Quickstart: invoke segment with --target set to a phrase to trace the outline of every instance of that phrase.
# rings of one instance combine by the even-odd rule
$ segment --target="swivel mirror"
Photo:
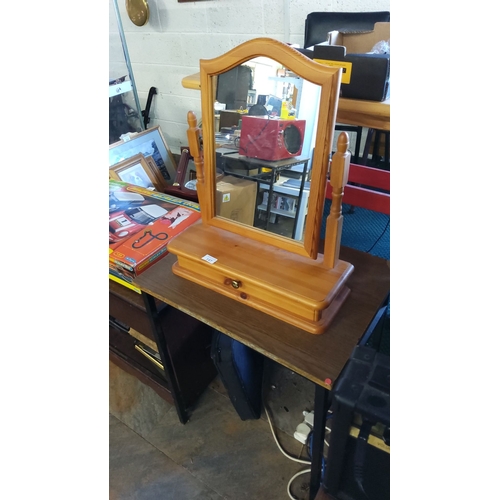
[[[314,62],[282,42],[266,38],[259,38],[246,42],[214,60],[200,60],[202,111],[202,128],[198,128],[196,115],[188,112],[188,140],[197,171],[197,188],[203,223],[193,225],[173,240],[167,248],[179,258],[173,268],[174,273],[297,326],[311,333],[322,333],[328,325],[349,293],[346,282],[353,269],[352,265],[337,259],[342,225],[341,200],[349,163],[347,134],[343,134],[333,158],[330,177],[334,194],[325,241],[325,255],[317,255],[340,85],[341,70]],[[292,231],[286,234],[273,227],[277,216],[293,219]]]

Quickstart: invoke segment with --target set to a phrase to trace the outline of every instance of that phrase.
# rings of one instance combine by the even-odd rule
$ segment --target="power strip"
[[[305,418],[304,422],[308,424],[312,429],[314,426],[314,411],[309,412],[305,411],[304,410],[303,414]]]
[[[314,418],[314,412],[303,411],[304,421],[299,424],[296,429],[294,433],[294,438],[300,442],[305,445],[308,437],[313,428]]]

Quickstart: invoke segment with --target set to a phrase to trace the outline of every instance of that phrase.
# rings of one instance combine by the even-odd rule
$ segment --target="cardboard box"
[[[201,218],[199,204],[169,195],[149,190],[120,181],[109,179],[109,269],[111,274],[131,283],[133,279],[167,254],[167,244],[177,235],[186,228]]]
[[[223,217],[248,225],[253,226],[254,222],[256,200],[257,188],[257,183],[249,180],[237,178],[233,176],[225,175],[216,185],[217,189],[216,210],[217,215]]]
[[[333,31],[328,34],[328,40],[323,43],[314,46],[313,57],[315,61],[333,66],[340,65],[344,70],[341,87],[341,97],[378,101],[385,101],[390,95],[390,54],[368,54],[378,42],[390,40],[390,23],[375,23],[373,31],[362,33],[342,33],[338,31]]]

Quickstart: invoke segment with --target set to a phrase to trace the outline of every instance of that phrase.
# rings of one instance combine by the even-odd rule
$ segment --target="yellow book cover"
[[[110,273],[109,274],[109,279],[110,279],[140,294],[142,293],[140,289],[131,283],[128,282]]]

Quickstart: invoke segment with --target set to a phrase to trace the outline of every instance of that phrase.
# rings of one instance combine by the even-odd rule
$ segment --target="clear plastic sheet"
[[[384,41],[386,40],[382,40],[382,41],[377,42],[369,53],[374,54],[390,54],[390,40]]]

